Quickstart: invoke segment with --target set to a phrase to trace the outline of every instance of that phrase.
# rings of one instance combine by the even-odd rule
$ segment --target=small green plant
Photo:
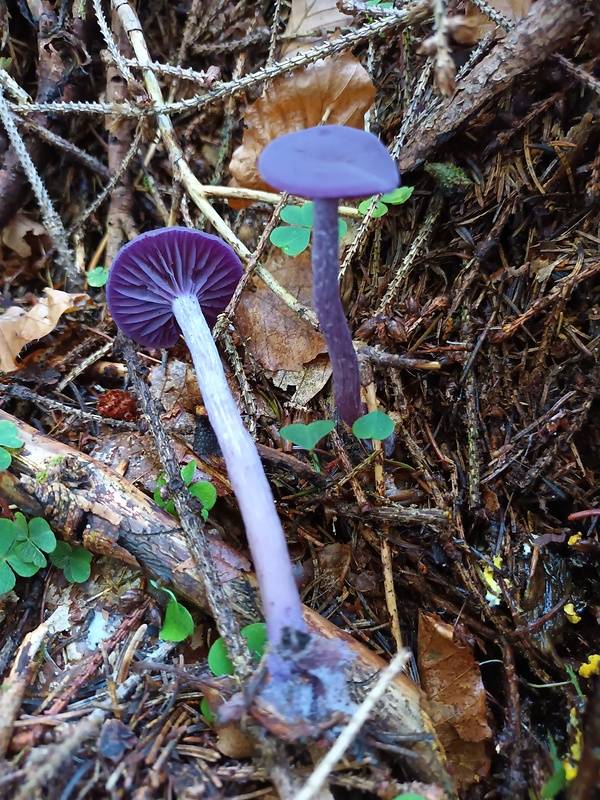
[[[382,0],[366,0],[365,6],[370,7],[376,7],[383,10],[387,10],[394,7],[394,2],[382,2]],[[402,795],[402,797],[408,797],[408,795]],[[416,795],[415,795],[415,797],[421,797]]]
[[[165,641],[178,642],[182,641],[193,634],[194,630],[194,624],[193,619],[188,609],[180,603],[172,591],[164,587],[160,587],[155,581],[151,580],[150,583],[156,588],[166,593],[170,598],[167,605],[162,627],[159,634],[160,638]]]
[[[545,800],[550,800],[556,796],[566,786],[566,772],[563,764],[558,755],[556,745],[552,737],[549,735],[549,747],[553,768],[553,772],[544,785],[541,790],[541,797]]]
[[[427,800],[424,796],[420,794],[412,792],[407,792],[409,793],[404,793],[393,798],[393,800]]]
[[[196,468],[196,461],[194,460],[180,470],[181,476],[190,493],[201,502],[203,507],[201,513],[203,520],[206,521],[208,517],[208,513],[213,507],[217,498],[216,488],[209,482],[201,481],[197,482],[193,482],[193,478]],[[166,479],[163,473],[158,479],[156,488],[153,496],[156,503],[163,508],[170,514],[177,516],[176,510],[172,500],[164,501],[161,496],[161,487],[166,485]]]
[[[355,436],[362,439],[383,440],[387,439],[394,432],[394,422],[388,415],[381,411],[376,410],[357,419],[352,426],[352,430]]]
[[[210,648],[208,655],[208,667],[216,677],[234,674],[233,665],[227,654],[224,641],[220,636]],[[241,629],[241,634],[246,640],[254,661],[258,663],[263,656],[267,640],[266,625],[261,622],[250,624]],[[210,722],[215,722],[206,699],[202,699],[200,707],[202,715]]]
[[[41,518],[34,518],[28,523],[21,512],[16,512],[14,521],[6,519],[0,519],[0,594],[8,592],[14,588],[16,581],[15,574],[24,577],[30,577],[38,572],[47,562],[43,552],[48,553],[55,549],[56,543],[54,535],[47,522]]]
[[[107,282],[109,275],[109,270],[104,267],[95,267],[87,272],[87,282],[89,286],[96,288],[104,287]]]
[[[393,800],[427,800],[424,796],[420,794],[412,792],[407,792],[409,793],[404,793],[393,798]],[[381,5],[387,5],[386,3]],[[392,3],[388,5],[393,5]]]
[[[403,186],[396,189],[392,192],[382,195],[378,201],[372,214],[373,218],[379,218],[385,215],[389,210],[388,205],[397,205],[405,203],[411,196],[414,190],[414,187]],[[366,215],[374,198],[369,198],[359,204],[358,209],[361,214]],[[394,5],[382,3],[377,7],[381,8]],[[375,3],[367,3],[367,5],[375,5]]]
[[[276,227],[272,232],[269,237],[272,244],[279,248],[288,256],[297,256],[309,247],[311,232],[314,222],[314,204],[310,202],[300,206],[285,206],[281,212],[281,219],[288,224]],[[342,220],[338,220],[339,234],[340,240],[347,231],[347,224]]]
[[[316,471],[320,473],[320,468],[317,457],[313,451],[319,440],[331,432],[335,426],[333,422],[329,420],[317,420],[307,424],[297,423],[282,427],[279,434],[285,439],[309,451],[313,461],[313,465]]]
[[[335,426],[333,422],[329,420],[317,420],[308,424],[296,423],[282,427],[280,431],[281,436],[292,443],[309,451],[313,450],[319,440],[331,432]]]
[[[81,547],[72,547],[66,542],[58,541],[55,548],[50,554],[49,557],[52,564],[63,571],[66,579],[70,583],[83,583],[90,577],[92,556],[88,551]]]
[[[0,420],[0,470],[5,470],[10,466],[12,459],[10,449],[17,449],[23,446],[24,442],[20,439],[17,426],[13,423],[7,420]]]
[[[210,649],[208,655],[208,666],[215,676],[230,675],[234,673],[233,665],[227,654],[224,640],[219,637],[213,644]],[[265,623],[260,622],[248,625],[241,629],[241,634],[246,640],[254,661],[259,662],[263,655],[267,639],[266,628]]]

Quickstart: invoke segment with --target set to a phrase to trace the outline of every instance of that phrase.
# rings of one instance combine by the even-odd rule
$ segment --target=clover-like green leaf
[[[2,518],[0,521],[0,558],[7,554],[16,540],[16,536],[17,530],[14,522],[10,520]]]
[[[412,195],[414,191],[414,187],[410,186],[401,186],[392,191],[393,192],[382,194],[381,201],[387,204],[397,205],[405,203]]]
[[[16,581],[15,574],[4,560],[0,560],[0,595],[9,592],[14,588]]]
[[[90,577],[92,556],[88,551],[81,547],[72,548],[67,542],[58,541],[55,548],[50,554],[50,561],[58,568],[63,570],[66,580],[71,583],[83,583]]]
[[[217,493],[215,487],[209,482],[201,481],[193,484],[189,487],[190,494],[200,500],[203,507],[202,512],[202,516],[205,522],[208,516],[208,511],[213,508],[217,498]]]
[[[296,256],[306,250],[309,244],[311,232],[309,228],[290,226],[289,225],[276,227],[271,233],[269,238],[272,244],[281,249],[287,256]]]
[[[10,421],[6,420],[0,420],[0,446],[16,449],[23,446],[24,442],[20,439],[18,429],[16,425]]]
[[[282,220],[292,225],[309,228],[312,228],[314,223],[314,205],[311,201],[300,206],[285,206],[282,210],[280,215]]]
[[[107,283],[109,275],[109,270],[103,267],[97,267],[87,272],[87,281],[89,286],[96,288],[103,287]]]
[[[33,565],[38,569],[45,567],[47,564],[46,558],[37,546],[27,539],[26,541],[16,543],[12,551],[19,560],[21,562]]]
[[[47,521],[43,518],[39,517],[35,517],[30,520],[28,526],[29,540],[37,547],[44,552],[49,553],[55,549],[56,545],[56,538]]]
[[[182,641],[193,634],[194,630],[194,623],[191,615],[187,608],[177,601],[177,599],[169,592],[172,596],[168,603],[165,613],[162,627],[159,634],[161,639],[167,641],[178,642]]]
[[[228,656],[223,638],[218,638],[211,647],[208,654],[208,666],[215,676],[228,675],[233,674],[233,666],[231,661]],[[262,658],[267,640],[266,627],[264,623],[253,623],[241,629],[241,634],[246,640],[254,661],[258,662]]]
[[[317,420],[307,424],[298,423],[282,427],[279,434],[285,439],[295,444],[308,450],[313,450],[319,440],[331,432],[335,426],[331,420]]]
[[[358,418],[354,423],[352,427],[352,431],[357,438],[365,439],[384,440],[393,433],[394,427],[394,422],[388,415],[383,412],[377,410]]]
[[[197,464],[196,460],[191,460],[185,467],[181,468],[180,472],[181,476],[184,481],[185,485],[189,487],[193,479],[195,472]]]
[[[25,561],[18,556],[12,549],[6,556],[6,561],[17,574],[22,577],[30,577],[36,574],[41,567],[30,561]]]
[[[372,218],[379,218],[385,215],[389,210],[387,205],[380,200],[376,204],[374,209],[372,213]],[[372,197],[370,199],[363,201],[359,204],[358,209],[361,214],[366,215],[370,207],[372,202]]]

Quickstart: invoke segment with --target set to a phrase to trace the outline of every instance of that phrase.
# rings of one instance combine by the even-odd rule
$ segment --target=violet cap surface
[[[243,273],[241,262],[230,247],[216,236],[185,227],[169,227],[141,234],[120,250],[111,267],[106,292],[108,307],[117,326],[130,338],[146,347],[157,349],[172,347],[177,341],[181,332],[172,310],[173,299],[184,295],[196,296],[208,324],[212,327],[218,316],[226,307]]]
[[[276,189],[307,198],[351,198],[391,192],[399,185],[399,174],[394,161],[381,141],[369,132],[344,126],[325,125],[306,129],[279,137],[273,141],[265,148],[258,161],[258,169],[264,180]]]

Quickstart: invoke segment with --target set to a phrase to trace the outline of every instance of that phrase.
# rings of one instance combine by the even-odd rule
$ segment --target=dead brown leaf
[[[233,154],[230,166],[230,171],[238,185],[259,190],[270,189],[257,172],[256,162],[266,145],[276,138],[287,133],[318,125],[325,117],[330,124],[362,128],[365,113],[375,100],[375,89],[368,74],[357,59],[350,54],[345,53],[337,57],[320,60],[299,71],[276,78],[262,96],[247,109],[244,122],[246,127],[242,144]]]
[[[327,35],[342,27],[348,26],[354,20],[351,16],[341,13],[337,7],[336,0],[292,0],[291,10],[285,32],[286,42],[282,49],[281,58],[286,58],[314,46],[315,38],[321,40],[325,39]],[[303,37],[300,42],[292,37]]]
[[[481,12],[474,6],[468,2],[466,12],[472,26],[474,26],[474,39],[472,43],[482,39],[489,33],[495,31],[496,38],[500,38],[505,35],[505,31],[497,26],[489,17]],[[528,14],[531,8],[532,4],[535,0],[488,0],[489,6],[511,22],[516,22]]]
[[[12,372],[18,369],[15,359],[25,345],[50,333],[55,327],[63,314],[73,311],[84,306],[89,299],[87,293],[71,294],[48,288],[44,290],[46,297],[41,299],[28,313],[18,306],[9,307],[0,320],[0,371]]]
[[[305,364],[321,353],[327,352],[323,336],[300,319],[259,280],[254,288],[244,290],[235,318],[237,328],[247,341],[251,353],[262,367],[271,371],[283,370],[292,371],[302,371]],[[275,278],[304,305],[310,305],[312,292],[312,278],[309,254],[305,252],[293,258],[288,257],[278,250],[273,250],[268,268]]]
[[[22,212],[18,212],[11,220],[9,224],[3,229],[0,235],[0,241],[23,258],[27,258],[32,255],[32,248],[30,243],[35,239],[43,236],[49,241],[45,227],[36,220],[31,218],[26,214]]]
[[[485,693],[478,664],[473,655],[471,648],[456,640],[454,627],[444,622],[435,614],[421,614],[419,618],[418,651],[419,670],[423,687],[429,698],[432,719],[448,758],[454,768],[454,775],[460,787],[466,787],[487,773],[489,766],[486,744],[491,738],[491,731],[487,721]]]

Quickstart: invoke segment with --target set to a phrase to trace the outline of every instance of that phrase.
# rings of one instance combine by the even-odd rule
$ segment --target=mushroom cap
[[[115,322],[124,333],[141,345],[155,349],[172,347],[177,341],[181,332],[172,310],[173,299],[184,295],[197,296],[207,323],[212,327],[218,316],[226,307],[243,273],[241,262],[230,246],[217,237],[203,232],[182,227],[168,227],[141,234],[121,248],[111,267],[106,292],[108,308]]]
[[[349,127],[332,125],[309,128],[285,135],[274,140],[265,148],[258,161],[258,169],[263,178],[276,189],[300,196],[315,199],[369,196],[393,191],[400,183],[396,164],[381,141],[371,133]]]

